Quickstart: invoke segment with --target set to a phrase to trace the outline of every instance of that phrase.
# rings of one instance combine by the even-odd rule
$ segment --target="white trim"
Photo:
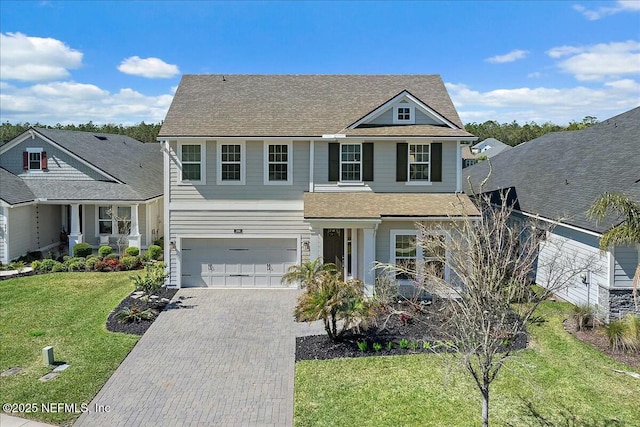
[[[187,137],[167,137],[171,142],[188,141],[201,141],[203,142],[215,140],[234,141],[257,141],[290,139],[294,142],[305,142],[309,140],[322,139],[323,135],[297,136],[293,135],[271,136],[238,136],[234,137],[226,136],[212,136],[205,137],[201,136]],[[428,135],[416,136],[387,136],[365,135],[357,135],[349,136],[345,135],[341,140],[361,140],[366,139],[367,141],[382,140],[398,141],[401,140],[421,140],[428,139],[433,142],[438,141],[447,141],[474,142],[478,140],[478,137],[472,136],[432,136]],[[340,135],[330,135],[333,136],[342,136]]]
[[[587,234],[598,237],[602,237],[602,234],[571,225],[561,222],[552,220],[538,215],[534,215],[526,212],[515,209],[512,211],[531,218],[537,219],[554,224],[555,225],[564,227]]]
[[[421,185],[431,185],[431,169],[432,161],[431,157],[432,151],[430,142],[420,143],[414,142],[416,143],[408,143],[407,152],[407,180],[405,184],[414,185],[418,184]],[[428,146],[428,155],[429,161],[427,162],[428,166],[428,180],[411,180],[411,164],[425,164],[425,162],[411,162],[411,146],[420,146]]]
[[[98,238],[102,236],[117,237],[121,235],[118,228],[118,221],[114,218],[114,214],[117,218],[119,208],[129,208],[131,212],[128,221],[131,225],[130,226],[129,236],[132,234],[133,220],[133,213],[135,208],[137,214],[137,208],[140,204],[123,204],[119,202],[116,204],[97,204],[94,206],[95,230],[95,237]],[[101,221],[106,223],[107,219],[100,219],[99,212],[101,207],[108,207],[112,213],[109,217],[112,225],[111,233],[100,233],[99,224]],[[84,209],[83,211],[83,219],[84,217]]]
[[[263,151],[264,155],[263,160],[263,181],[264,185],[292,185],[293,181],[293,145],[292,141],[285,142],[263,141]],[[276,162],[273,164],[287,164],[287,180],[277,181],[269,181],[269,146],[274,146],[276,145],[282,145],[287,147],[287,162]]]
[[[615,288],[615,263],[614,246],[610,246],[607,252],[607,268],[608,288]]]
[[[456,191],[457,193],[461,193],[463,191],[462,188],[462,149],[461,142],[457,140],[456,149]]]
[[[177,169],[177,181],[178,185],[206,185],[206,148],[207,144],[206,141],[202,142],[189,142],[186,141],[182,142],[177,142],[177,159],[178,161],[176,165]],[[182,146],[200,146],[200,180],[183,180],[182,175]],[[191,164],[195,164],[198,162],[188,162]]]
[[[454,217],[444,216],[437,216],[425,217],[419,216],[415,217],[407,216],[406,217],[384,216],[381,217],[383,221],[413,221],[417,222],[434,221],[464,221],[469,220],[478,221],[482,219],[481,215],[476,215],[472,216],[470,215],[468,216],[458,216]]]
[[[400,103],[396,104],[393,108],[393,124],[415,124],[415,108],[413,105],[406,103]],[[409,119],[402,119],[398,118],[400,108],[408,109]],[[407,113],[402,113],[405,114]]]
[[[170,228],[170,217],[169,202],[171,194],[170,191],[171,187],[170,182],[170,143],[166,140],[159,142],[162,144],[163,152],[163,194],[164,196],[162,210],[163,208],[163,226],[164,246],[163,250],[166,258],[166,264],[165,271],[169,274],[165,281],[165,286],[173,286],[171,283],[171,265],[172,257],[176,256],[176,266],[178,261],[177,253],[171,251],[170,246],[170,242],[171,240],[169,232]]]
[[[301,200],[231,200],[220,199],[214,200],[195,202],[169,202],[167,207],[168,211],[188,211],[192,210],[215,211],[304,211],[304,202]]]
[[[340,142],[339,163],[339,179],[338,183],[343,183],[348,185],[352,185],[355,183],[364,183],[362,178],[363,174],[363,142]],[[343,180],[343,164],[359,164],[360,167],[359,172],[359,179],[355,180]],[[342,152],[344,146],[359,146],[359,161],[343,161],[343,150]]]
[[[9,240],[8,217],[8,209],[10,208],[4,206],[0,206],[0,232],[4,230],[4,236],[2,244],[3,248],[3,252],[4,256],[0,260],[4,264],[8,264],[9,260]]]
[[[315,141],[310,139],[309,146],[309,192],[314,192],[314,169],[315,149]]]
[[[246,141],[228,142],[221,142],[219,139],[216,143],[216,185],[245,185],[246,179]],[[235,181],[225,180],[222,179],[222,145],[236,145],[240,146],[240,180]],[[228,162],[231,163],[238,163],[236,162]]]

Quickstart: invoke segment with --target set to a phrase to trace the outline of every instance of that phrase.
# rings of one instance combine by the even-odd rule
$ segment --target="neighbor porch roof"
[[[304,193],[304,217],[308,219],[342,219],[351,218],[372,219],[394,217],[452,217],[479,216],[480,212],[466,195],[462,194],[420,193],[349,193],[314,193]]]

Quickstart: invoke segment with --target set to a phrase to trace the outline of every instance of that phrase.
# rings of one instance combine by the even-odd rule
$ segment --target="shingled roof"
[[[10,205],[14,205],[35,200],[35,196],[28,186],[26,185],[22,179],[1,167],[0,169],[0,199]]]
[[[485,193],[510,188],[515,192],[519,210],[596,232],[603,232],[619,222],[620,218],[610,218],[598,225],[586,217],[586,212],[595,200],[604,192],[621,192],[640,202],[640,106],[583,130],[550,133],[503,152],[491,160],[493,170],[481,192]],[[484,161],[463,170],[467,195],[473,193],[466,179],[469,178],[477,193],[479,185],[489,174],[489,161]]]
[[[161,138],[181,136],[210,137],[238,136],[253,137],[267,136],[318,137],[325,134],[345,133],[349,135],[441,136],[472,137],[464,129],[463,125],[439,75],[184,75],[177,90],[159,134]],[[403,91],[407,91],[423,103],[455,125],[457,129],[428,125],[396,126],[347,130],[348,127]]]

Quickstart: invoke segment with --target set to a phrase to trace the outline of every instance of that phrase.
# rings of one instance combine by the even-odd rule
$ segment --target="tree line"
[[[482,141],[488,138],[494,138],[514,147],[523,142],[531,140],[550,132],[580,130],[598,123],[597,117],[587,116],[581,122],[570,122],[568,126],[562,126],[547,122],[540,125],[533,121],[521,125],[515,121],[508,123],[500,123],[496,121],[486,121],[482,123],[471,122],[465,125],[467,131],[478,137],[478,141]],[[0,124],[0,141],[4,143],[11,140],[32,126],[44,128],[117,134],[125,135],[144,142],[156,142],[162,123],[153,124],[141,123],[129,126],[110,124],[95,125],[91,120],[85,124],[71,124],[63,125],[59,123],[52,126],[38,123],[30,124],[29,122],[13,124],[7,122]]]

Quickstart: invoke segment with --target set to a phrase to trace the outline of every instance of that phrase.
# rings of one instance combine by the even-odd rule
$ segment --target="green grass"
[[[294,425],[300,426],[471,426],[480,425],[481,404],[480,395],[473,381],[453,355],[431,355],[372,357],[323,361],[305,361],[296,363]],[[553,425],[572,426],[640,426],[640,412],[638,405],[640,381],[614,372],[612,368],[634,371],[575,339],[562,328],[562,321],[570,306],[559,303],[547,303],[539,309],[548,321],[531,327],[532,342],[529,348],[518,352],[505,366],[492,386],[490,401],[490,423],[494,426],[511,426],[544,425],[526,408],[529,404]]]
[[[0,378],[0,393],[2,403],[35,403],[60,402],[80,404],[89,402],[137,342],[138,336],[107,332],[105,322],[109,313],[133,288],[128,272],[116,273],[59,273],[16,278],[0,282],[0,371],[16,366],[24,369],[19,374]],[[53,380],[44,383],[37,380],[51,370],[42,363],[42,348],[50,345],[54,347],[55,360],[69,363],[70,367]],[[48,422],[59,423],[70,421],[80,415],[71,413],[43,413],[39,411],[35,414],[14,414]]]

